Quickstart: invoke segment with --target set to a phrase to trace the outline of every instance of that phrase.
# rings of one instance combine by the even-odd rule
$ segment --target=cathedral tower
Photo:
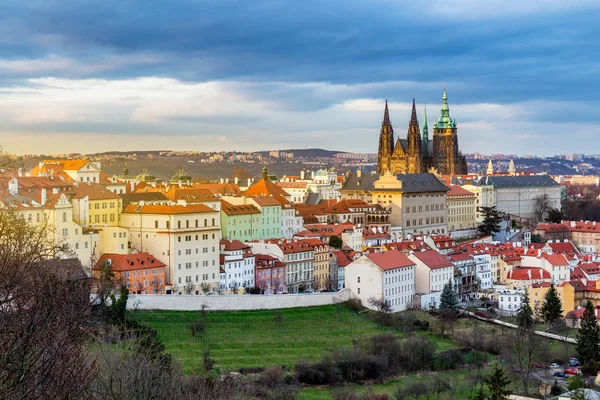
[[[408,173],[421,173],[423,169],[422,161],[422,147],[421,136],[416,112],[415,101],[413,98],[411,119],[409,125],[407,137],[408,168]]]
[[[439,173],[443,175],[466,174],[466,162],[464,156],[459,152],[456,121],[450,118],[447,99],[446,86],[444,86],[440,118],[434,125],[433,134],[434,132],[433,143],[433,162]]]
[[[392,154],[394,147],[394,137],[393,128],[389,116],[388,106],[386,101],[384,115],[379,138],[378,157],[377,173],[382,174],[390,170],[390,163]]]

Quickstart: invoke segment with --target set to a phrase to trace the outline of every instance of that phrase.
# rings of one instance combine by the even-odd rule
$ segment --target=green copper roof
[[[428,142],[429,138],[428,133],[428,125],[427,118],[426,107],[425,105],[424,114],[424,120],[422,136],[424,141],[427,142]]]
[[[436,128],[444,129],[451,128],[456,128],[456,122],[451,119],[449,113],[449,109],[448,105],[447,98],[446,86],[444,84],[444,90],[442,98],[442,102],[441,111],[440,117],[438,121],[435,125]]]

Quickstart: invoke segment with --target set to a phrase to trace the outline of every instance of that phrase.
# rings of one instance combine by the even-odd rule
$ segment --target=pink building
[[[286,265],[278,259],[272,256],[264,254],[255,254],[255,285],[263,290],[265,294],[271,294],[287,292],[285,279],[286,273]]]

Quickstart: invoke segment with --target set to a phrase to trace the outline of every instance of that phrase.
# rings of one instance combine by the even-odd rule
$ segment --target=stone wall
[[[141,310],[170,310],[189,311],[200,310],[205,303],[207,310],[213,311],[228,311],[272,309],[318,306],[332,304],[337,304],[348,300],[354,296],[348,288],[337,292],[306,294],[266,295],[216,295],[212,296],[194,295],[129,295],[127,308]]]

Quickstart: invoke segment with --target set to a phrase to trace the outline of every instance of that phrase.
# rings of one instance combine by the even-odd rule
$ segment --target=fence
[[[247,310],[276,309],[317,306],[340,303],[351,299],[353,295],[350,289],[344,289],[338,292],[333,292],[306,294],[266,295],[215,295],[211,296],[197,295],[129,295],[127,309],[148,310],[168,310],[191,311],[201,309],[204,304],[207,310],[216,311],[234,311]]]

